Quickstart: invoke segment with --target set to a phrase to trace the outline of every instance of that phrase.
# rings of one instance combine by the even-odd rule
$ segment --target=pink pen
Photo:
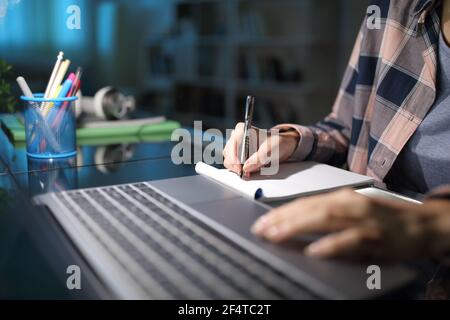
[[[68,102],[64,102],[63,106],[59,109],[51,125],[51,127],[56,128],[59,124],[61,120],[62,119],[68,104]],[[69,75],[68,80],[72,80],[72,85],[67,94],[66,97],[71,97],[73,92],[74,88],[79,80],[77,79],[78,71],[76,76],[73,72]]]

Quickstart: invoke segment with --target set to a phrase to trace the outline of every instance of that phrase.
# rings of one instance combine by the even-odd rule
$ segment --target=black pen
[[[249,157],[249,131],[252,125],[252,121],[254,106],[254,97],[252,96],[247,96],[246,102],[245,113],[245,119],[243,139],[242,141],[241,150],[240,160],[241,166],[240,178],[242,178],[243,174],[243,166],[245,162]]]

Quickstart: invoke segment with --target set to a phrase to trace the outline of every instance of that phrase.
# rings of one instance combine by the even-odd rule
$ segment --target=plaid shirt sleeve
[[[295,129],[300,135],[299,143],[291,159],[297,161],[310,160],[330,164],[336,166],[343,166],[346,161],[350,141],[352,122],[352,118],[354,111],[355,90],[349,90],[356,81],[355,76],[357,73],[361,42],[364,36],[365,21],[359,33],[340,87],[339,92],[331,112],[326,118],[311,126],[303,126],[295,124],[281,124],[274,127],[274,129]]]

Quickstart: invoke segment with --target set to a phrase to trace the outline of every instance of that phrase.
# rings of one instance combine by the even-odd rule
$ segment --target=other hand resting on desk
[[[428,200],[422,205],[390,200],[372,199],[349,190],[343,190],[337,192],[300,199],[273,210],[256,221],[251,230],[257,235],[274,242],[281,242],[297,236],[321,233],[329,233],[305,248],[305,254],[321,258],[378,259],[392,261],[400,261],[410,259],[429,257],[440,257],[450,252],[450,201],[440,200]]]

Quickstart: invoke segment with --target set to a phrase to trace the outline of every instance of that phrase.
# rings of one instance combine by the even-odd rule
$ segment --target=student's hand
[[[377,199],[372,199],[349,190],[345,190],[327,194],[300,199],[273,210],[256,221],[252,228],[253,233],[274,242],[281,242],[301,235],[328,233],[305,248],[305,254],[321,258],[376,259],[394,261],[425,257],[437,257],[450,253],[450,201],[442,200],[430,200],[421,205]]]
[[[300,138],[298,131],[293,130],[285,132],[281,132],[275,136],[266,130],[266,134],[260,134],[261,129],[253,127],[252,126],[250,138],[258,140],[256,142],[257,152],[252,153],[243,166],[244,173],[248,176],[251,173],[259,171],[261,167],[267,165],[275,154],[274,150],[277,150],[279,156],[278,160],[280,163],[289,159],[296,149]],[[241,170],[241,165],[239,159],[239,152],[242,142],[244,131],[244,123],[241,122],[237,124],[231,135],[229,140],[226,145],[223,152],[224,160],[224,166],[229,169],[239,174]]]

